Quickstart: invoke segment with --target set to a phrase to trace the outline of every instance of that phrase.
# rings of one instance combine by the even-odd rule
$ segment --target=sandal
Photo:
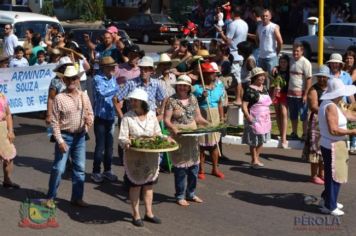
[[[205,173],[199,173],[198,175],[198,179],[203,180],[205,180],[206,176],[205,178]]]
[[[197,203],[203,203],[203,200],[197,196],[195,196],[192,198],[187,200],[189,201]]]
[[[223,178],[225,177],[223,173],[219,171],[215,171],[217,172],[212,172],[212,175],[217,177],[221,179],[225,179]]]
[[[177,200],[177,204],[181,206],[186,207],[190,205],[185,199],[179,199],[181,200]]]

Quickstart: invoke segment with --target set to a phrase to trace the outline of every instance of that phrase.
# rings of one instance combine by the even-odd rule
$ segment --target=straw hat
[[[250,79],[251,79],[257,76],[262,74],[265,75],[266,75],[266,73],[263,69],[259,67],[256,67],[251,70],[251,74]]]
[[[154,67],[154,63],[152,58],[148,56],[145,56],[139,61],[138,66],[141,67],[152,67],[152,68]]]
[[[323,94],[320,99],[323,100],[327,100],[334,99],[339,97],[350,96],[355,94],[356,92],[356,86],[352,85],[345,85],[342,81],[341,79],[333,78],[331,79],[329,79],[327,85],[327,89]]]
[[[154,64],[158,67],[160,65],[165,64],[165,65],[169,64],[170,66],[170,68],[175,68],[180,62],[180,60],[178,59],[171,59],[169,55],[166,53],[162,53],[160,56],[159,61],[155,62]]]
[[[55,72],[58,77],[63,77],[63,73],[59,72],[59,70],[62,66],[69,65],[73,65],[73,61],[72,63],[71,59],[67,56],[63,57],[61,57],[57,65],[53,70],[53,72]]]
[[[185,85],[192,86],[191,83],[192,83],[191,79],[188,75],[182,74],[184,75],[180,75],[177,79],[176,82],[172,84],[173,86],[178,85]]]
[[[127,98],[130,99],[135,99],[140,100],[144,102],[148,105],[148,95],[146,91],[140,88],[137,88],[135,89],[129,94]]]
[[[99,66],[104,67],[112,67],[117,65],[117,64],[114,59],[110,56],[104,56],[106,57],[102,57],[99,62]]]
[[[326,64],[333,63],[339,63],[343,65],[344,65],[343,59],[341,54],[337,53],[332,53],[334,54],[331,54],[329,59],[326,63]]]
[[[84,59],[85,57],[80,53],[79,53],[74,50],[70,48],[62,47],[58,47],[59,50],[65,53],[71,53],[73,54],[75,58],[80,59]]]
[[[190,59],[188,61],[189,65],[190,64],[198,60],[202,60],[214,58],[217,55],[213,54],[210,54],[208,50],[205,49],[201,49],[197,51],[197,54]]]
[[[55,48],[51,50],[50,49],[50,54],[57,55],[61,55],[61,53],[59,49]]]
[[[67,66],[65,71],[63,75],[66,78],[77,78],[81,77],[84,73],[84,71],[79,72],[75,67],[76,66],[69,65],[71,66]]]
[[[312,75],[315,77],[319,77],[317,76],[331,78],[330,74],[330,70],[328,66],[324,65],[320,66],[318,73]]]

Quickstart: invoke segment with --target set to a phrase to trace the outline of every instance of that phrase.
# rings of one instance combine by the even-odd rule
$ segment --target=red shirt
[[[223,7],[225,11],[226,19],[227,20],[231,20],[232,19],[231,16],[231,7],[232,6],[228,5]]]

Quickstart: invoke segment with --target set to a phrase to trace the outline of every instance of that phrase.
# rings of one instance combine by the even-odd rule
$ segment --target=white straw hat
[[[63,76],[67,78],[80,77],[84,74],[84,71],[79,72],[78,69],[75,68],[75,66],[69,65],[71,66],[67,66],[65,71],[63,75]]]
[[[138,88],[134,89],[128,96],[128,99],[135,99],[143,101],[147,103],[148,105],[148,95],[146,91],[140,88]]]
[[[154,67],[154,63],[152,58],[148,56],[145,56],[139,61],[138,66],[141,67],[152,67],[152,68]]]
[[[166,53],[162,53],[160,56],[159,61],[155,62],[155,63],[158,67],[161,64],[169,64],[170,66],[170,68],[175,68],[180,62],[180,60],[178,59],[171,59],[171,57]]]
[[[63,77],[63,73],[58,72],[58,71],[62,66],[67,65],[73,65],[73,63],[69,57],[67,56],[63,56],[65,57],[61,57],[57,65],[52,71],[56,73],[58,77]]]
[[[329,60],[325,63],[328,64],[333,62],[336,63],[344,64],[343,59],[341,54],[337,53],[333,53],[332,55],[331,53]]]
[[[350,96],[355,94],[356,92],[356,86],[352,85],[344,85],[344,84],[341,79],[333,78],[331,79],[329,79],[327,85],[327,89],[323,94],[320,99],[321,100],[327,100],[334,99],[339,97]]]
[[[187,75],[184,74],[179,76],[174,84],[172,84],[173,86],[181,84],[182,85],[186,85],[191,86],[192,80],[191,82],[191,78]]]

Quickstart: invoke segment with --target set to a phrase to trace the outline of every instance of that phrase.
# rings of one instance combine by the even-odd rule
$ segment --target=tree
[[[64,4],[65,8],[73,10],[76,13],[83,19],[88,21],[101,20],[103,19],[105,14],[104,9],[104,0],[64,0]]]

